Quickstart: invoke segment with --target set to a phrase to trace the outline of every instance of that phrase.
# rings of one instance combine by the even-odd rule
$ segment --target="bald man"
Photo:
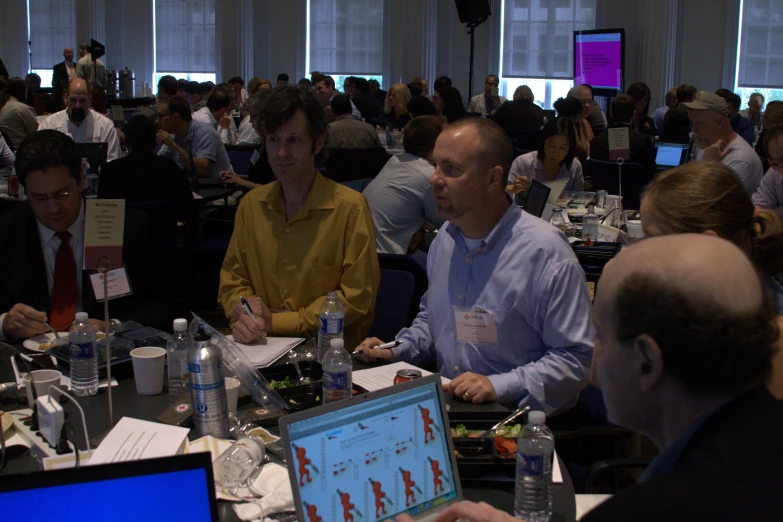
[[[446,127],[436,140],[432,155],[436,167],[429,181],[435,196],[438,217],[447,221],[428,252],[429,287],[413,325],[397,334],[400,345],[391,350],[373,348],[383,341],[370,337],[359,348],[361,359],[387,362],[404,361],[418,365],[437,364],[440,374],[453,380],[444,389],[465,402],[497,402],[513,407],[528,405],[551,414],[572,406],[588,377],[594,333],[584,274],[564,234],[541,219],[520,211],[505,192],[513,151],[508,135],[496,122],[482,118],[466,118]]]
[[[74,53],[73,48],[65,47],[63,53],[64,61],[53,66],[52,86],[57,96],[62,92],[63,86],[68,84],[68,82],[76,78],[76,73],[74,60]]]
[[[766,299],[762,284],[748,258],[734,245],[709,234],[652,237],[620,253],[604,270],[593,315],[597,330],[594,361],[610,421],[648,436],[661,451],[641,476],[638,484],[617,494],[580,519],[584,522],[737,521],[780,520],[783,485],[779,474],[783,466],[783,405],[770,394],[764,385],[771,372],[771,361],[779,333],[775,324],[775,307]],[[462,502],[441,513],[437,521],[509,522],[515,519],[486,504]],[[412,522],[408,515],[400,515],[396,522]]]
[[[92,99],[85,80],[76,78],[70,82],[65,100],[66,109],[50,115],[41,124],[38,130],[53,129],[68,135],[77,143],[89,143],[104,142],[108,143],[108,150],[107,161],[111,161],[120,157],[120,143],[113,122],[108,118],[91,109]]]
[[[582,518],[584,522],[613,521],[771,520],[779,518],[783,488],[779,470],[783,469],[783,406],[765,389],[778,336],[774,305],[766,299],[763,285],[747,257],[731,243],[708,234],[668,236],[648,239],[620,253],[604,270],[595,304],[594,320],[598,333],[595,345],[595,372],[603,393],[610,421],[648,436],[661,452],[640,477],[638,485],[620,493]]]

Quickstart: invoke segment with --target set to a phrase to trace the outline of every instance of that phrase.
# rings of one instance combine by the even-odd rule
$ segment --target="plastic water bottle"
[[[352,363],[351,356],[345,348],[343,339],[339,338],[333,338],[330,342],[330,348],[327,352],[322,361],[323,377],[322,375],[323,395],[323,403],[325,404],[351,397],[352,389]]]
[[[261,464],[265,455],[265,443],[260,437],[242,437],[235,443],[221,454],[213,463],[213,468],[216,481],[224,491],[230,494],[236,494],[238,488],[243,485],[250,476]]]
[[[179,318],[174,320],[173,326],[174,332],[167,344],[168,370],[168,386],[169,404],[174,404],[189,393],[189,376],[187,354],[190,344],[187,320],[183,318]]]
[[[594,206],[590,205],[587,213],[583,218],[582,238],[586,245],[588,246],[598,241],[599,222],[599,218],[594,210]]]
[[[69,331],[70,369],[70,374],[73,394],[77,396],[90,396],[98,393],[98,374],[96,340],[96,330],[89,321],[87,312],[77,312],[75,316],[75,320]]]
[[[545,423],[546,417],[545,413],[540,411],[531,411],[528,416],[528,420],[518,439],[518,449],[516,471],[515,504],[514,510],[515,516],[528,522],[548,522],[552,515],[552,461],[554,449],[554,436]]]
[[[338,297],[337,292],[329,292],[320,310],[319,316],[320,320],[320,325],[318,335],[318,343],[317,360],[322,361],[326,353],[330,348],[330,340],[336,338],[343,339],[344,321],[344,308]]]

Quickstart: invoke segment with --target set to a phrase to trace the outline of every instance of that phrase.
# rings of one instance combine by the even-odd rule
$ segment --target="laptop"
[[[688,160],[691,149],[691,142],[676,142],[660,141],[656,143],[656,163],[659,171],[668,170],[679,166],[685,164]]]
[[[555,204],[558,200],[563,191],[570,180],[570,178],[564,178],[546,182],[543,184],[550,187],[551,191],[548,198],[548,203]]]
[[[463,500],[439,375],[435,374],[375,392],[361,395],[318,408],[283,416],[279,421],[282,442],[290,469],[289,473],[298,520],[344,521],[349,519],[374,522],[393,518],[400,513],[406,513],[417,521],[430,521],[452,504]]]
[[[90,143],[76,143],[77,151],[80,158],[86,158],[90,166],[91,172],[98,173],[98,168],[107,163],[108,146],[108,142],[94,142]]]
[[[531,180],[527,193],[527,197],[524,202],[523,206],[523,210],[536,217],[541,218],[548,201],[552,189],[548,186],[535,180]]]
[[[3,520],[34,520],[38,522],[80,522],[86,520],[187,520],[191,522],[219,521],[210,452],[188,455],[55,470],[13,475],[0,475],[0,503]]]

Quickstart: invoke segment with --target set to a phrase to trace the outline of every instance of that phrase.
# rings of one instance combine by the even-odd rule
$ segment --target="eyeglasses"
[[[38,194],[30,196],[30,199],[38,203],[46,203],[49,199],[60,201],[66,200],[73,196],[77,192],[65,190],[67,191],[61,191],[51,195],[42,195]]]

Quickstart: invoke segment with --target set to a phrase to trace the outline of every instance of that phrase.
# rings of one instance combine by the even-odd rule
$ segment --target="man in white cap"
[[[700,91],[693,102],[684,102],[683,105],[687,108],[689,117],[692,123],[693,138],[697,149],[695,158],[699,160],[718,161],[732,169],[742,182],[749,194],[753,195],[758,188],[763,175],[763,168],[757,155],[748,143],[732,130],[728,105],[724,99],[715,94],[704,91]]]

